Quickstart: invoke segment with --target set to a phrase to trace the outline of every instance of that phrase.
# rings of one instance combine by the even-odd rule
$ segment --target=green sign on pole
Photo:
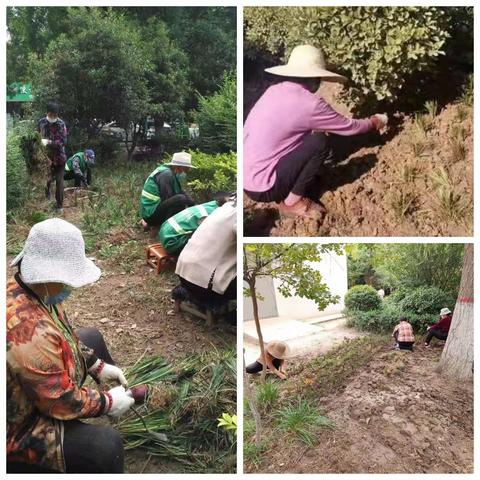
[[[9,85],[7,89],[7,102],[28,102],[33,101],[33,96],[31,93],[31,83],[22,83],[16,82]]]

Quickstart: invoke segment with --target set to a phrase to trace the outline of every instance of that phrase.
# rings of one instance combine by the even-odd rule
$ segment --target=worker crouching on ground
[[[170,163],[163,164],[159,166],[150,174],[145,183],[141,194],[140,211],[142,219],[142,225],[144,228],[161,226],[165,221],[177,213],[186,208],[194,205],[192,199],[184,192],[183,187],[187,171],[192,168],[197,168],[192,165],[191,155],[185,152],[180,152],[174,154]]]
[[[95,155],[93,150],[88,149],[83,152],[78,152],[69,158],[68,159],[65,165],[65,169],[64,180],[74,180],[74,186],[77,188],[86,187],[91,184],[92,175],[91,174],[91,170],[95,165]]]
[[[50,200],[51,196],[51,186],[54,181],[56,185],[55,195],[57,212],[61,213],[63,208],[64,186],[64,170],[66,159],[65,146],[67,139],[67,129],[64,121],[59,118],[59,105],[54,102],[49,102],[47,106],[47,115],[39,120],[37,126],[37,130],[40,134],[42,138],[42,143],[45,147],[48,159],[48,176],[45,193],[47,199]]]
[[[424,345],[427,347],[429,347],[431,341],[433,337],[434,337],[440,340],[446,340],[448,336],[449,330],[451,325],[452,317],[451,311],[447,308],[442,308],[440,312],[440,320],[435,324],[427,327],[427,332]]]
[[[110,427],[85,424],[78,419],[109,415],[116,418],[128,411],[135,400],[124,391],[127,383],[121,370],[114,365],[100,332],[92,328],[85,328],[74,331],[62,309],[62,301],[68,297],[71,288],[77,288],[97,281],[102,272],[85,256],[84,243],[80,230],[62,219],[53,218],[32,226],[23,250],[11,264],[18,266],[18,271],[7,286],[7,471],[34,473],[58,472],[75,473],[123,473],[123,442],[117,431]],[[101,391],[83,386],[88,373],[99,383],[116,382],[122,384],[107,391]]]
[[[402,318],[398,324],[394,328],[393,334],[392,335],[395,339],[396,343],[395,348],[402,350],[406,350],[413,351],[413,347],[415,340],[412,326],[406,318]]]
[[[286,380],[285,360],[290,354],[290,348],[285,342],[279,341],[272,341],[264,345],[264,349],[266,360],[267,373],[271,373],[277,375],[281,380]],[[264,362],[261,354],[256,361],[246,367],[246,373],[253,374],[260,373],[263,369]]]
[[[237,238],[236,217],[236,200],[227,202],[212,212],[200,225],[194,233],[182,251],[177,262],[176,273],[180,278],[181,285],[198,301],[227,301],[236,299],[236,242]]]
[[[326,70],[322,52],[313,46],[303,45],[294,48],[287,64],[266,69],[266,71],[283,78],[276,84],[268,88],[249,113],[244,126],[244,188],[246,193],[252,200],[260,202],[276,202],[281,213],[291,216],[315,216],[324,213],[324,208],[312,202],[318,202],[318,187],[324,162],[331,159],[332,154],[326,133],[332,133],[344,136],[362,134],[372,130],[380,130],[387,124],[387,115],[376,114],[368,119],[357,120],[344,117],[338,113],[321,97],[315,94],[322,81],[344,82],[346,78]]]
[[[203,221],[214,211],[228,200],[228,194],[222,193],[218,193],[215,200],[187,208],[178,213],[164,222],[159,231],[159,240],[169,255],[177,255],[185,246],[192,235]]]

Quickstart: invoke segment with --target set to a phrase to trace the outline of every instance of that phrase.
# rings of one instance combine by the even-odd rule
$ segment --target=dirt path
[[[319,473],[473,473],[473,382],[461,383],[444,378],[434,371],[441,353],[441,346],[430,350],[420,347],[413,353],[390,351],[385,346],[384,351],[358,373],[342,392],[328,396],[321,401],[326,413],[336,424],[336,428],[330,432],[321,431],[319,442],[313,449],[298,445],[291,447],[291,455],[278,445],[273,446],[266,471],[270,472]]]

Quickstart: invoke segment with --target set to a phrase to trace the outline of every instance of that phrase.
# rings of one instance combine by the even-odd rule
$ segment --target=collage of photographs
[[[359,5],[346,1],[335,7],[323,1],[145,1],[136,6],[124,1],[44,2],[7,1],[1,9],[6,41],[2,44],[5,112],[0,126],[4,156],[6,375],[3,385],[6,449],[2,474],[184,474],[216,474],[233,476],[307,474],[474,474],[474,248],[479,239],[474,230],[474,5]]]

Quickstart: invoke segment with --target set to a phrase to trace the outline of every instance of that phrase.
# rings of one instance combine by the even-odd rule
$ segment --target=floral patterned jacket
[[[82,387],[86,377],[87,369],[97,360],[92,350],[84,346],[75,335],[62,309],[58,306],[52,311],[23,283],[17,274],[7,285],[7,457],[8,461],[34,464],[63,472],[65,471],[62,443],[63,435],[63,420],[93,417],[102,415],[105,409],[106,401],[105,395],[96,390]]]
[[[54,166],[60,166],[65,164],[67,159],[65,150],[65,146],[67,139],[67,129],[64,121],[58,118],[56,122],[50,123],[45,116],[38,121],[37,130],[41,134],[42,138],[50,140],[53,142],[46,146],[48,157]]]

